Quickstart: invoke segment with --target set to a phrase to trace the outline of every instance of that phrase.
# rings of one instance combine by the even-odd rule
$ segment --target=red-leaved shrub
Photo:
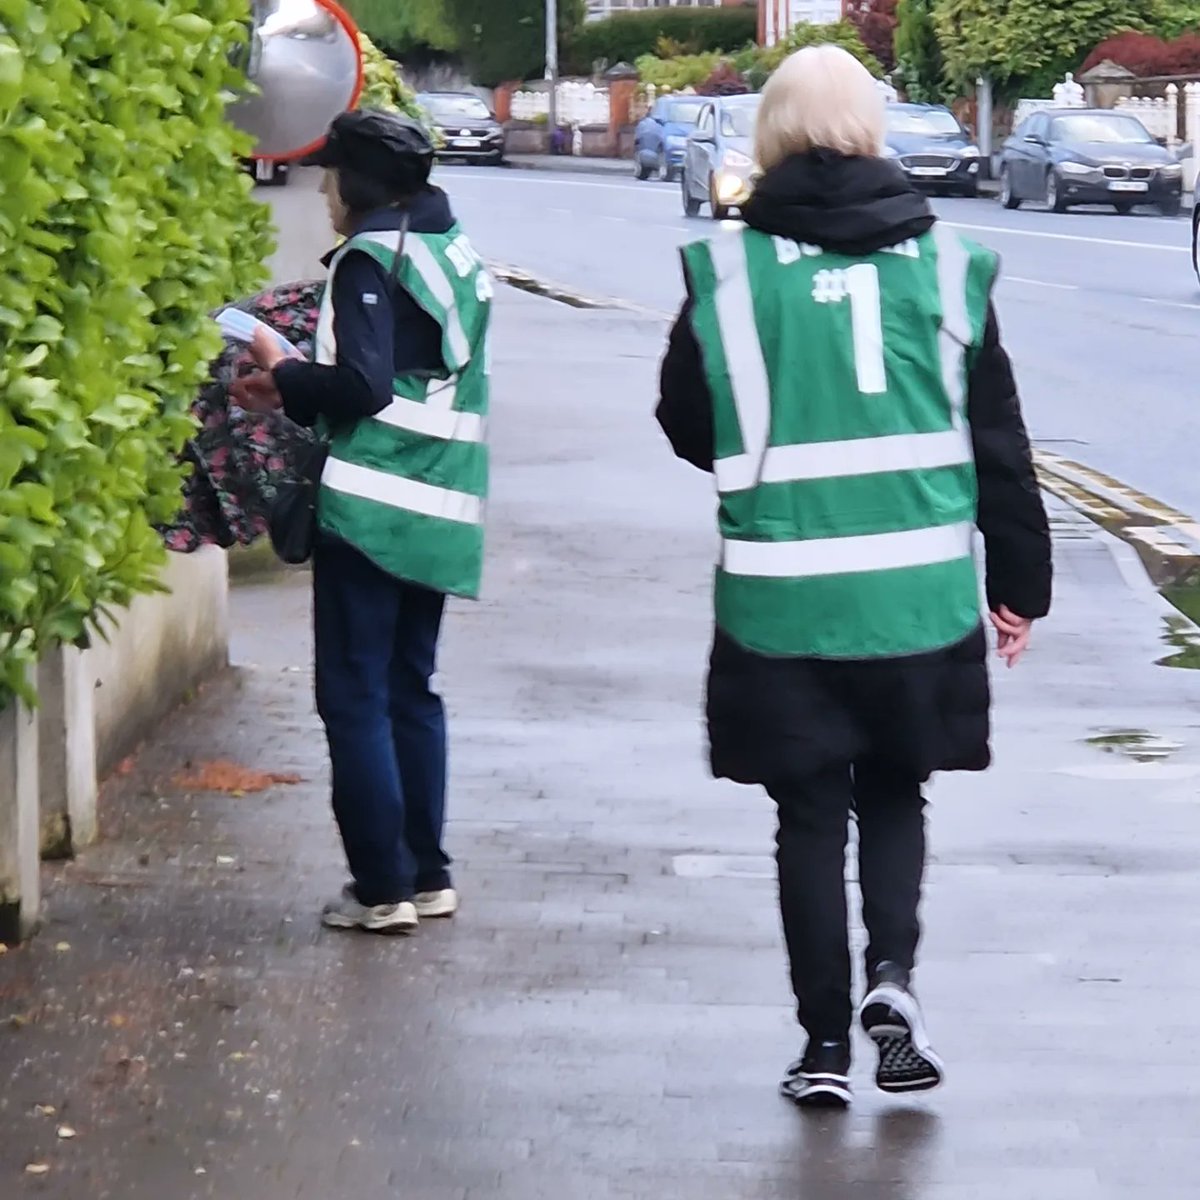
[[[1142,77],[1181,75],[1200,73],[1200,33],[1187,33],[1169,42],[1152,35],[1134,32],[1125,32],[1108,39],[1097,46],[1085,61],[1081,70],[1085,72],[1105,60],[1110,60]]]

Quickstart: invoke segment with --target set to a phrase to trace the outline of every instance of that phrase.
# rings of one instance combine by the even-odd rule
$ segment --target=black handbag
[[[319,439],[298,462],[295,474],[280,483],[270,507],[268,521],[271,542],[277,555],[284,563],[297,566],[311,559],[316,536],[317,504],[321,476],[330,450],[327,442]]]

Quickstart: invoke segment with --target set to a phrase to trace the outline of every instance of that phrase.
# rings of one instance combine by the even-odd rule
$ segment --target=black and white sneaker
[[[801,1107],[845,1108],[851,1103],[852,1095],[849,1079],[851,1056],[849,1042],[835,1041],[810,1043],[802,1058],[790,1065],[780,1085],[781,1094]]]
[[[872,976],[872,985],[861,1007],[860,1018],[863,1029],[876,1045],[879,1055],[876,1083],[880,1090],[890,1093],[902,1093],[932,1090],[944,1081],[944,1065],[931,1047],[920,1007],[910,988],[909,973],[894,963],[881,963]]]

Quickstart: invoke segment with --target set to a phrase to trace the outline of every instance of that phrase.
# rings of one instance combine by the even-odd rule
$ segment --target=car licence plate
[[[452,145],[461,148],[479,148],[482,144],[482,140],[477,138],[457,138],[452,141]]]
[[[948,169],[944,167],[920,166],[916,166],[909,169],[909,173],[914,176],[921,177],[938,177],[946,175]]]
[[[1115,181],[1109,183],[1109,190],[1116,192],[1137,193],[1148,192],[1148,183],[1141,181]]]

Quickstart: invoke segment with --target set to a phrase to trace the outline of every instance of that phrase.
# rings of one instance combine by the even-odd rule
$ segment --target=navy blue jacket
[[[332,299],[337,356],[336,364],[322,365],[289,359],[275,367],[274,376],[288,417],[302,426],[312,426],[322,416],[333,426],[375,415],[392,401],[394,376],[445,371],[440,327],[403,286],[366,253],[351,250],[341,262],[334,275]],[[416,234],[444,234],[455,222],[446,194],[430,185],[407,208],[409,232]],[[394,207],[374,211],[358,223],[353,233],[399,230],[406,210]]]

